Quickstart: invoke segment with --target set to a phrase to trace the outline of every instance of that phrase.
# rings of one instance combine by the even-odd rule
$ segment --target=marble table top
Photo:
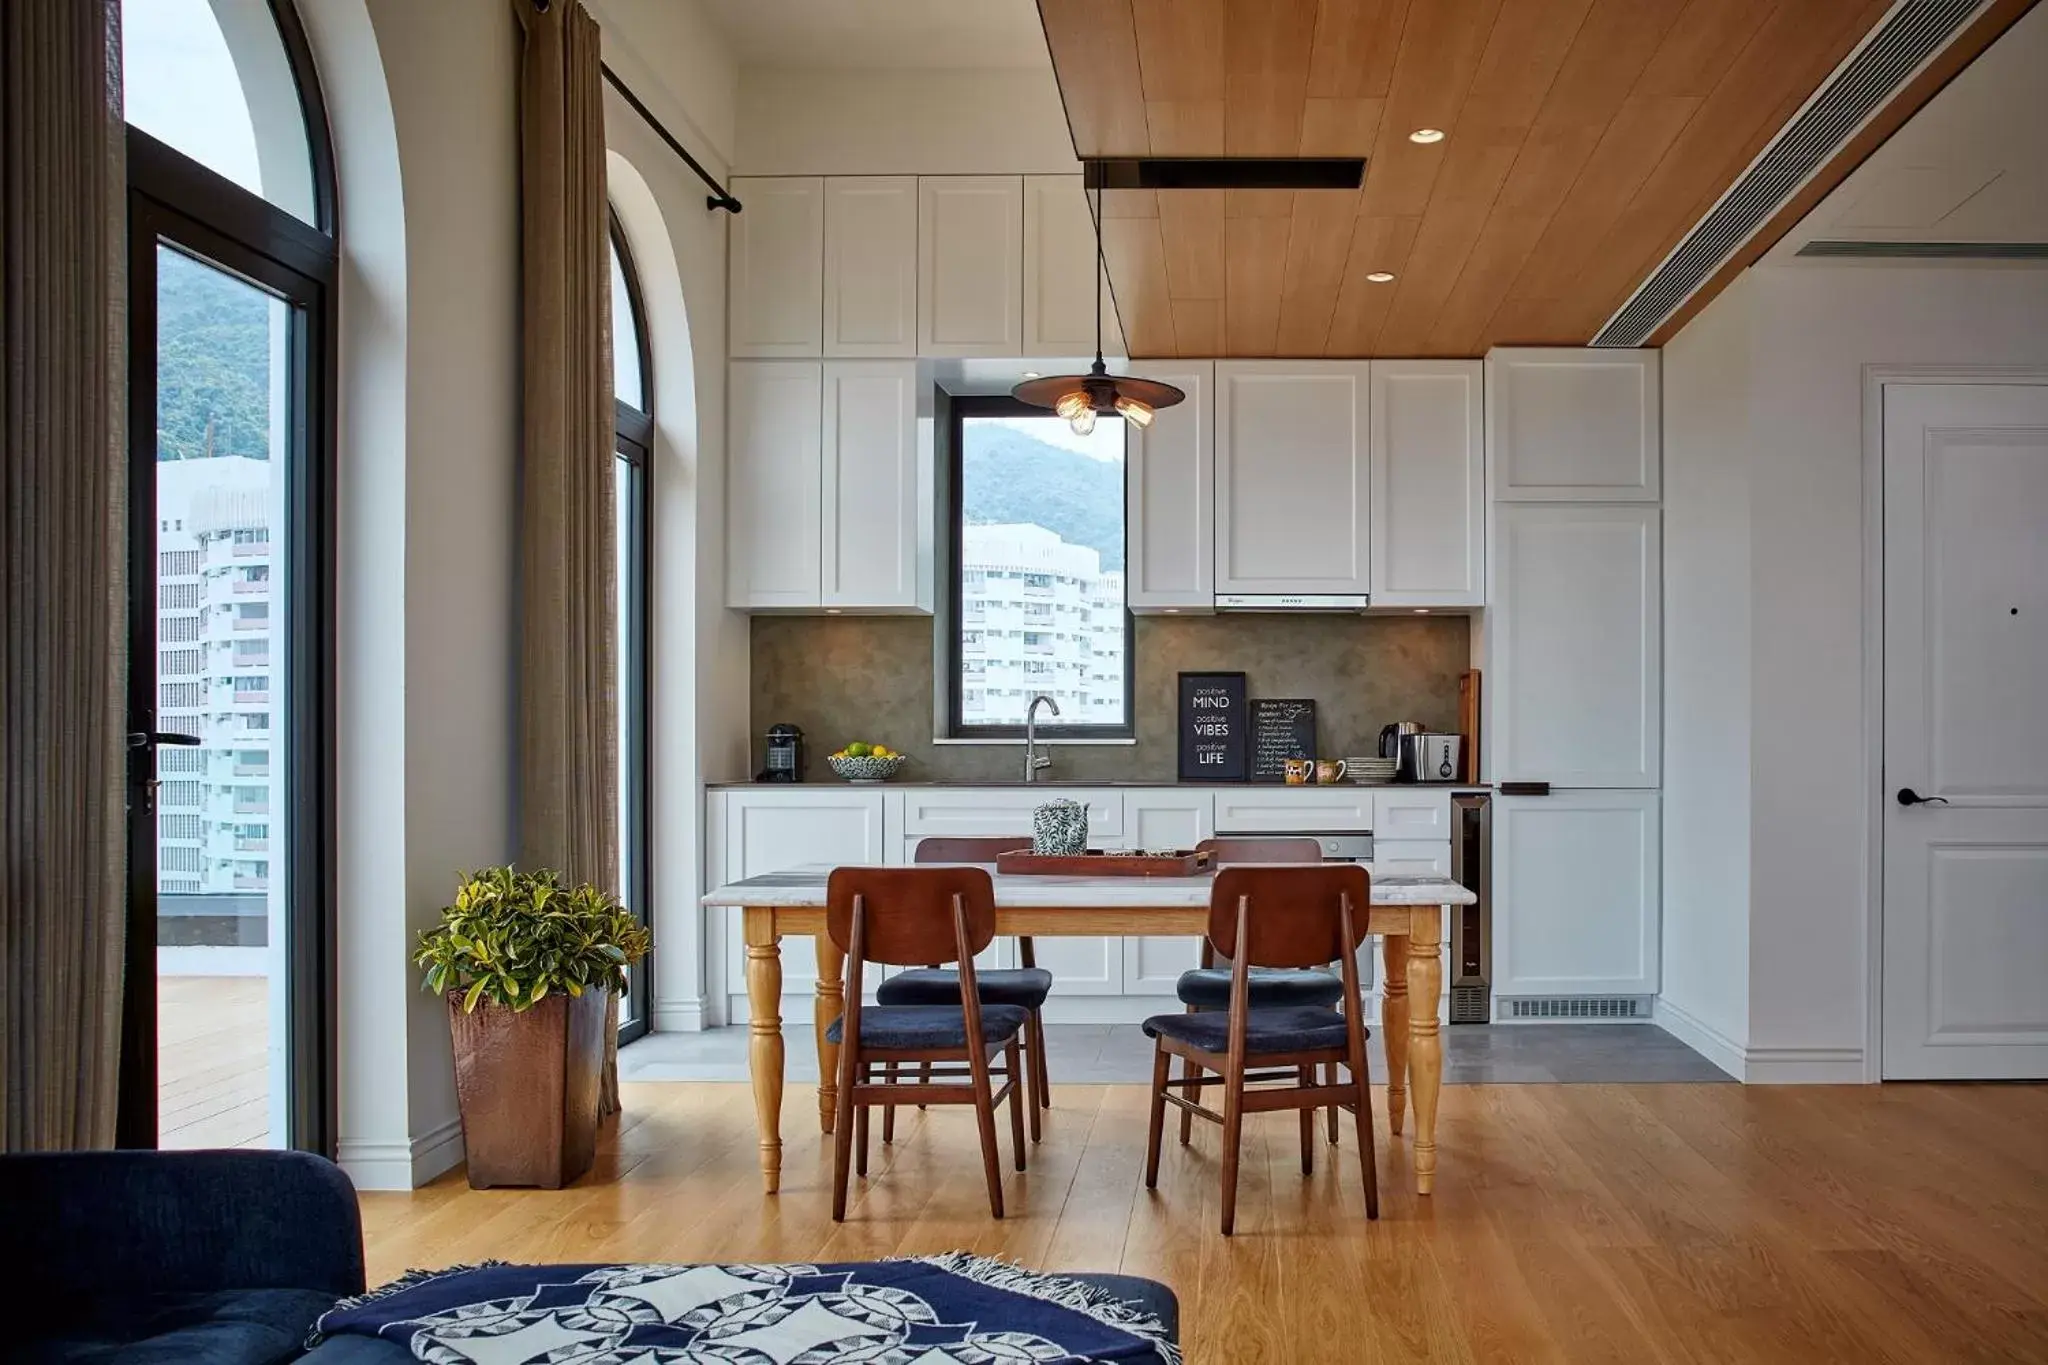
[[[989,865],[998,908],[1117,908],[1150,909],[1208,906],[1214,874],[1180,877],[1000,875]],[[705,906],[819,907],[826,904],[827,879],[834,865],[822,863],[802,865],[720,886],[702,899]],[[1380,906],[1421,905],[1455,906],[1476,903],[1476,894],[1455,881],[1434,876],[1387,874],[1371,877],[1371,903]]]

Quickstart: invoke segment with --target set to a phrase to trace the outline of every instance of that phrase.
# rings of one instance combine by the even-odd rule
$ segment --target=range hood
[[[1217,612],[1362,613],[1371,606],[1368,594],[1218,594],[1213,602]]]

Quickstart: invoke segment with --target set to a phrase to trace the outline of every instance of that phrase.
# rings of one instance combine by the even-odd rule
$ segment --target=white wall
[[[926,70],[811,70],[745,69],[739,83],[736,170],[743,175],[1078,173],[1079,167],[1049,56],[1042,69]]]
[[[722,176],[733,162],[739,70],[728,45],[695,0],[585,0],[604,33],[604,60],[696,156]],[[608,107],[608,140],[618,126],[617,112]]]
[[[1748,403],[1738,420],[1667,422],[1666,517],[1692,529],[1697,544],[1666,565],[1667,597],[1686,618],[1680,634],[1703,660],[1707,644],[1735,628],[1733,619],[1703,607],[1716,589],[1740,590],[1726,564],[1715,561],[1709,538],[1720,534],[1741,554],[1745,514],[1748,558],[1748,862],[1747,1065],[1755,1079],[1861,1079],[1872,1059],[1868,1001],[1873,797],[1882,778],[1867,744],[1873,718],[1864,694],[1865,662],[1880,642],[1866,635],[1864,389],[1866,366],[2048,366],[2048,270],[1855,266],[1756,267],[1667,347],[1664,382],[1696,413],[1698,395],[1733,397],[1744,386],[1727,378],[1744,349],[1728,316],[1748,309]],[[1667,881],[1666,937],[1696,943],[1713,937],[1722,902],[1693,896]],[[1702,804],[1741,779],[1740,763],[1725,755],[1696,769],[1687,791]],[[1667,691],[1667,720],[1703,748],[1726,731],[1727,714],[1690,719]],[[1698,467],[1720,459],[1746,466],[1746,514],[1729,475]]]

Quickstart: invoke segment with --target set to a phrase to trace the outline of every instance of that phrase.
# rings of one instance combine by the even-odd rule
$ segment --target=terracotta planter
[[[523,1013],[484,1001],[471,1014],[462,1011],[460,991],[447,993],[469,1185],[477,1190],[505,1185],[559,1189],[588,1170],[594,1159],[608,992],[586,991],[582,996],[552,995]]]

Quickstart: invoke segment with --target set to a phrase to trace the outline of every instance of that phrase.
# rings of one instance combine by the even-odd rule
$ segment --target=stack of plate
[[[1351,782],[1364,785],[1379,785],[1391,783],[1395,777],[1396,760],[1390,758],[1370,757],[1354,757],[1345,759],[1347,777]]]

